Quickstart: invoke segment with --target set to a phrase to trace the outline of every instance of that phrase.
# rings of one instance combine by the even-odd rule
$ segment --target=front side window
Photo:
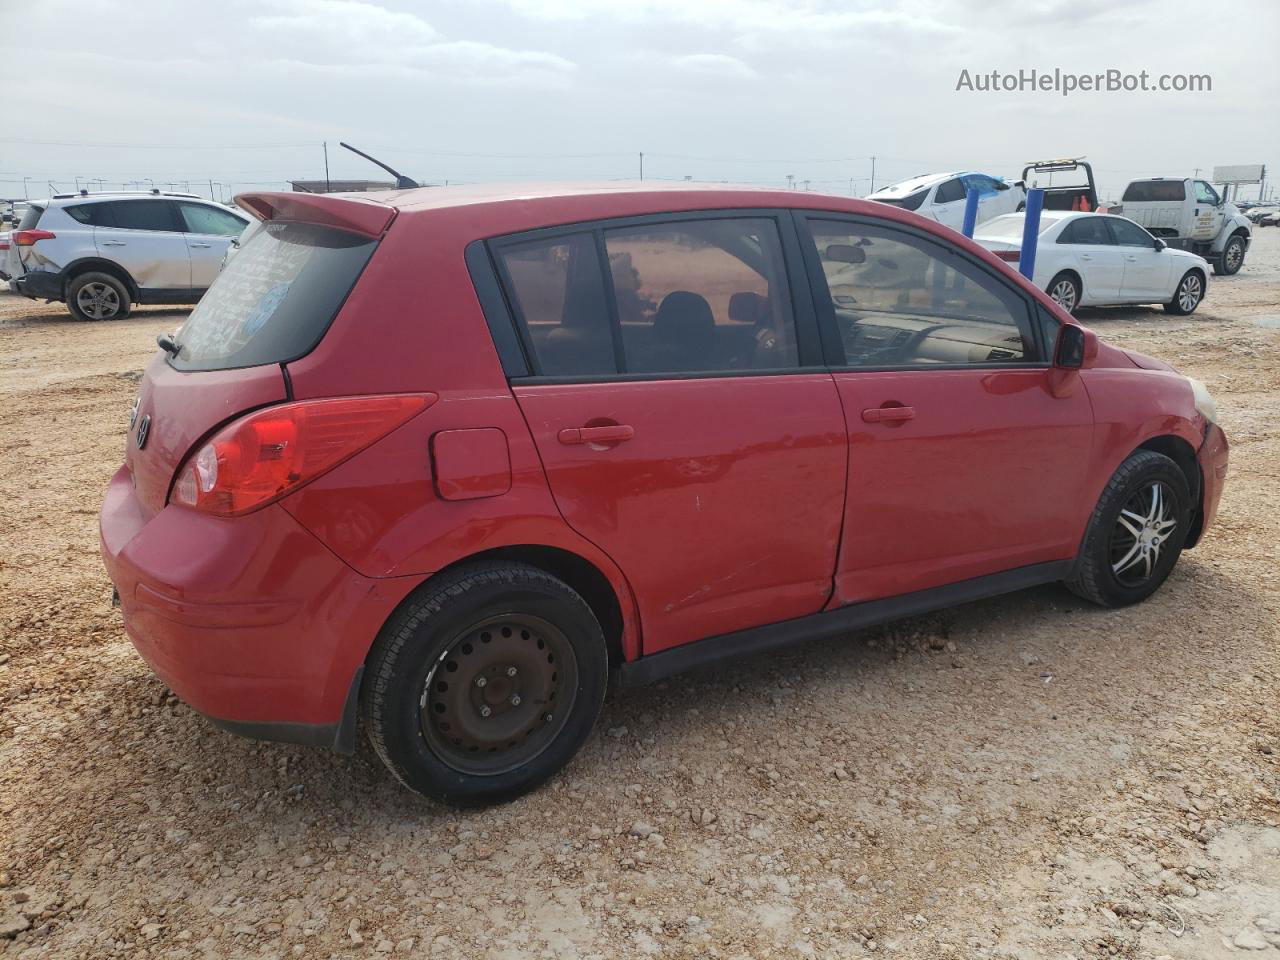
[[[180,203],[179,207],[184,223],[185,232],[196,234],[230,237],[239,236],[246,227],[245,221],[230,212],[202,204]]]
[[[1153,236],[1136,224],[1126,219],[1112,217],[1105,220],[1116,237],[1116,243],[1122,246],[1141,247],[1151,248],[1155,245]]]
[[[100,205],[106,208],[101,214],[102,220],[99,225],[127,229],[149,231],[180,231],[174,204],[168,200],[138,200],[114,201]]]
[[[1218,194],[1212,186],[1204,181],[1195,181],[1196,201],[1200,203],[1216,206],[1221,202]]]
[[[1067,225],[1059,236],[1058,243],[1063,244],[1096,245],[1114,245],[1114,241],[1103,218],[1095,216],[1088,216],[1074,220]]]
[[[831,298],[847,367],[930,366],[945,364],[997,364],[1039,361],[1025,300],[1017,291],[940,245],[901,230],[876,225],[817,219],[808,221]]]
[[[689,221],[609,229],[603,234],[623,344],[626,373],[742,371],[796,367],[798,363],[794,324],[780,241],[775,221],[761,217]]]

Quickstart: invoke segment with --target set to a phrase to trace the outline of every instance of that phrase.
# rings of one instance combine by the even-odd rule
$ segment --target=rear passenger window
[[[1077,218],[1068,224],[1061,233],[1057,242],[1061,244],[1106,245],[1114,245],[1114,241],[1102,217],[1094,216]]]
[[[795,328],[780,241],[774,220],[763,218],[724,218],[607,229],[604,236],[623,344],[626,373],[655,373],[724,372],[795,368],[798,364]]]
[[[498,254],[518,318],[533,356],[535,373],[546,376],[615,375],[618,370],[599,257],[592,233],[577,233],[499,247]]]
[[[98,225],[138,230],[155,231],[181,231],[172,202],[167,200],[129,200],[127,201],[115,201],[100,205],[109,209],[102,215],[112,218],[114,222],[105,222]]]
[[[935,203],[946,203],[965,199],[966,191],[962,182],[958,177],[945,182],[938,187],[935,194]]]
[[[945,364],[995,364],[1040,360],[1024,298],[1004,283],[937,244],[892,228],[841,221],[809,220],[809,224],[834,307],[835,318],[848,366],[927,366]]]

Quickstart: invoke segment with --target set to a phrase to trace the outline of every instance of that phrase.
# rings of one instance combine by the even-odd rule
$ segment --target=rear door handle
[[[1092,255],[1088,254],[1081,254],[1080,257],[1081,260],[1088,261],[1092,260]]]
[[[629,425],[610,425],[606,426],[591,426],[576,428],[566,428],[559,431],[558,438],[561,443],[568,445],[602,443],[617,443],[631,439],[634,435],[634,428]]]
[[[1129,255],[1125,258],[1131,262],[1135,262],[1137,261],[1137,257],[1133,255]]]
[[[909,406],[892,406],[888,407],[869,408],[862,411],[862,418],[864,422],[872,423],[881,422],[903,422],[913,419],[915,415],[914,408]]]
[[[212,245],[208,243],[191,243],[190,246],[196,248],[210,248]]]
[[[125,241],[111,240],[102,241],[104,246],[123,246],[128,244]]]

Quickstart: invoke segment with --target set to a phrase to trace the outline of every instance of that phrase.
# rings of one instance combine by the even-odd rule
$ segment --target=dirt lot
[[[1164,357],[1210,385],[1233,445],[1232,471],[1217,527],[1150,603],[1105,613],[1056,588],[1040,589],[610,697],[601,727],[572,767],[542,791],[502,808],[461,814],[430,806],[399,789],[365,748],[353,758],[234,739],[172,699],[125,641],[98,557],[95,516],[106,481],[121,459],[126,410],[156,334],[178,326],[182,311],[149,309],[114,325],[73,324],[60,309],[0,294],[0,954],[28,957],[361,957],[383,952],[424,957],[663,957],[1150,958],[1280,957],[1280,307],[1280,229],[1262,229],[1242,275],[1214,282],[1206,306],[1188,319],[1153,310],[1093,311],[1084,319],[1112,341]]]

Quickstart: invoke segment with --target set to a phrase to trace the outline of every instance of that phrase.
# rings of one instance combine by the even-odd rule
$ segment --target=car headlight
[[[1204,384],[1199,380],[1192,378],[1187,378],[1192,388],[1195,406],[1198,411],[1210,422],[1216,422],[1216,403]]]

